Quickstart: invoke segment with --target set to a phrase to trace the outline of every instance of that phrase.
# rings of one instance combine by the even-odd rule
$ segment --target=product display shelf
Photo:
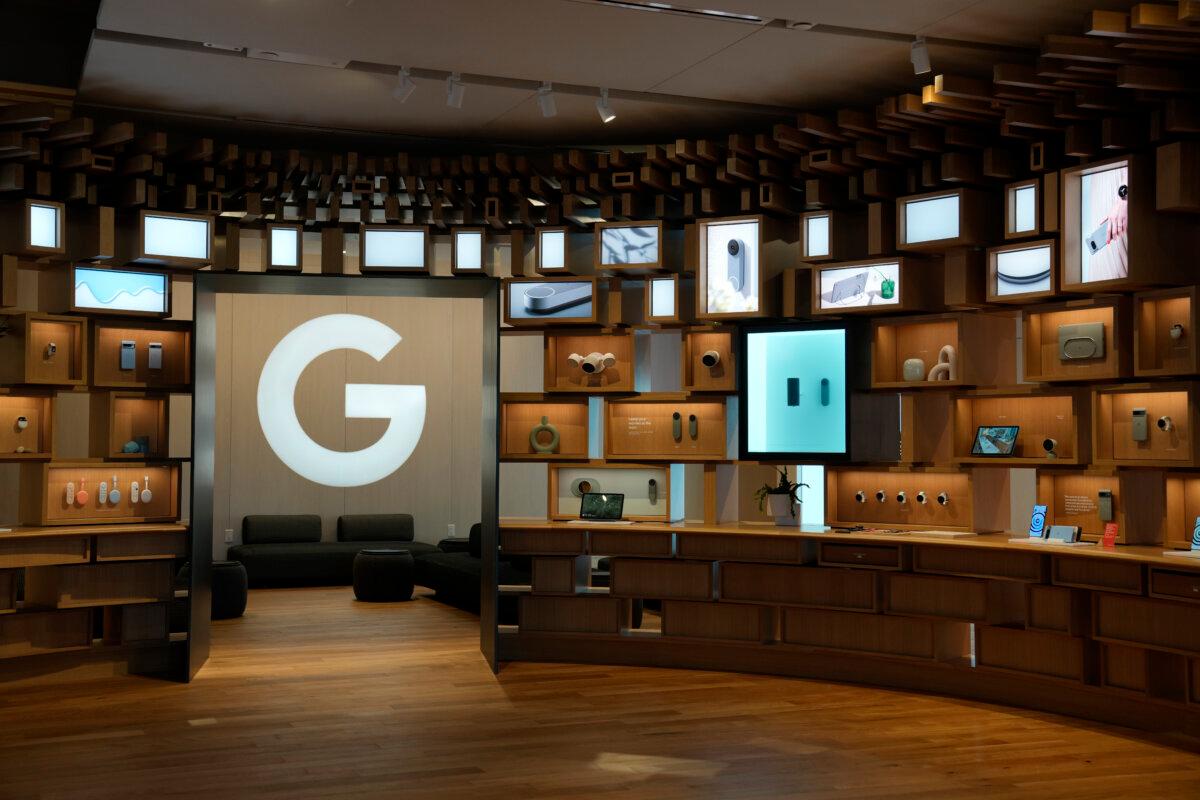
[[[952,432],[952,459],[954,463],[984,466],[1052,466],[1087,464],[1091,459],[1090,398],[1086,390],[1071,388],[1052,390],[1035,387],[962,392],[954,394],[950,409],[949,427]],[[976,449],[980,428],[1015,426],[1019,429],[1010,456],[989,451],[986,434]]]
[[[1037,470],[1037,502],[1047,507],[1044,525],[1068,525],[1080,527],[1084,541],[1099,541],[1108,522],[1117,523],[1118,543],[1124,545],[1157,545],[1163,542],[1164,479],[1162,473],[1143,470],[1123,470],[1107,469],[1079,470],[1047,468]]]
[[[95,319],[91,327],[92,356],[91,385],[98,388],[129,389],[187,389],[191,384],[192,323],[157,321]]]
[[[54,427],[53,412],[55,404],[54,395],[48,391],[33,389],[16,389],[0,387],[0,461],[49,460],[53,455],[53,441]]]
[[[732,393],[737,391],[736,330],[725,327],[695,327],[683,330],[682,346],[681,385],[687,392],[723,392]]]
[[[1010,313],[955,312],[939,315],[906,316],[872,320],[871,389],[934,389],[967,386],[1006,386],[1015,383],[1015,357],[1016,321]]]
[[[1144,292],[1134,295],[1134,373],[1139,377],[1153,377],[1183,375],[1200,374],[1200,348],[1196,346],[1197,325],[1200,321],[1197,309],[1197,287],[1193,286]]]
[[[547,392],[589,393],[632,393],[634,389],[634,335],[630,330],[606,331],[600,329],[582,329],[567,331],[547,331],[544,335],[544,387]]]
[[[89,453],[91,457],[112,460],[164,459],[169,457],[169,395],[121,391],[91,392],[90,399]]]
[[[618,460],[724,461],[728,453],[728,437],[725,399],[700,399],[684,393],[674,394],[655,393],[611,400],[605,403],[605,458]]]
[[[87,384],[89,348],[87,319],[83,317],[42,313],[27,312],[6,316],[1,319],[6,328],[6,335],[0,337],[0,383],[75,387]]]
[[[500,398],[501,410],[501,438],[500,457],[502,461],[533,461],[586,460],[588,455],[589,422],[588,397],[551,396],[535,393],[503,393]]]
[[[1129,299],[1125,297],[1107,296],[1027,307],[1023,309],[1024,380],[1038,382],[1089,381],[1119,380],[1132,375],[1131,313]]]
[[[1191,382],[1135,383],[1098,387],[1094,390],[1092,412],[1094,461],[1097,465],[1141,467],[1200,467],[1200,450],[1195,433],[1200,422],[1199,392],[1200,382]]]

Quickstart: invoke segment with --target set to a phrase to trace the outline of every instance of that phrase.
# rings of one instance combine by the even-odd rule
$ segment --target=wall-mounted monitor
[[[922,244],[957,238],[959,234],[960,198],[956,193],[922,199],[902,201],[905,216],[904,237],[906,244]]]
[[[63,210],[59,205],[36,201],[30,201],[28,205],[29,218],[28,225],[28,247],[33,248],[55,251],[63,250]]]
[[[454,228],[451,235],[451,264],[453,273],[478,274],[483,272],[484,258],[485,232],[483,228]]]
[[[675,320],[678,314],[677,291],[678,287],[678,279],[674,276],[665,278],[657,278],[648,280],[649,312],[647,316],[652,320],[656,319]]]
[[[214,220],[210,216],[141,210],[138,219],[139,228],[138,249],[129,260],[133,262],[191,268],[197,268],[211,263],[213,251]]]
[[[989,196],[979,190],[960,188],[898,198],[896,205],[896,232],[898,249],[924,251],[983,244],[988,240],[988,222],[999,213],[989,213]]]
[[[1128,240],[1129,222],[1129,175],[1128,164],[1121,162],[1104,169],[1081,173],[1079,180],[1079,212],[1077,234],[1081,244],[1078,255],[1080,283],[1087,283],[1126,279],[1129,274]]]
[[[801,215],[801,237],[802,245],[801,258],[809,260],[827,259],[833,257],[831,242],[832,212],[811,212]]]
[[[806,325],[743,330],[740,364],[740,457],[745,460],[772,460],[780,458],[817,458],[846,457],[850,439],[849,423],[850,375],[858,370],[851,370],[851,332],[843,325]]]
[[[1039,179],[1035,178],[1010,184],[1005,187],[1005,238],[1016,238],[1037,235],[1041,231],[1040,220],[1041,201]]]
[[[269,270],[300,272],[302,265],[302,247],[303,227],[299,224],[272,223],[267,225],[263,240],[263,268]]]
[[[874,263],[820,270],[818,303],[820,309],[825,311],[897,306],[901,303],[900,263],[890,262]]]
[[[505,281],[506,296],[504,310],[505,322],[513,326],[529,325],[594,323],[597,319],[597,281],[593,278],[516,278]]]
[[[663,230],[661,221],[646,221],[642,222],[606,222],[597,224],[596,228],[594,264],[597,270],[655,270],[663,268]]]
[[[1034,298],[1051,296],[1055,293],[1057,284],[1056,273],[1056,240],[1048,239],[988,248],[988,300],[994,302],[1024,302]]]
[[[72,266],[71,297],[70,310],[77,312],[162,317],[170,315],[170,278],[165,273],[99,268],[88,266]]]
[[[762,232],[760,218],[751,217],[704,220],[699,223],[699,256],[698,303],[700,312],[707,317],[734,317],[740,315],[758,315],[761,309],[761,262]]]
[[[25,199],[0,206],[0,251],[28,256],[33,258],[58,256],[66,254],[66,213],[64,204],[52,201]]]
[[[378,224],[361,224],[360,229],[360,270],[364,272],[427,272],[429,260],[429,233],[426,226]]]
[[[539,272],[567,272],[567,229],[563,227],[546,227],[535,230],[535,269]]]

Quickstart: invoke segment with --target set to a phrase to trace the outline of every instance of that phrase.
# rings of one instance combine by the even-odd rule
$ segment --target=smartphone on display
[[[1108,245],[1108,238],[1109,224],[1106,219],[1099,227],[1086,238],[1086,243],[1090,253],[1095,254]]]

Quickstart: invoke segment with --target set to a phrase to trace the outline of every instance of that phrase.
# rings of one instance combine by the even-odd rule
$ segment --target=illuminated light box
[[[170,279],[165,273],[133,271],[76,266],[72,268],[72,295],[70,311],[81,312],[162,317],[170,315]]]
[[[536,229],[535,250],[535,269],[539,272],[567,272],[567,229],[563,227],[552,227]]]
[[[942,289],[943,265],[940,259],[914,261],[893,257],[815,266],[812,270],[813,314],[880,313],[914,310],[938,310],[942,304]]]
[[[663,257],[663,229],[661,221],[641,222],[605,222],[596,224],[594,263],[596,270],[655,270],[663,268],[665,261]]]
[[[138,219],[139,231],[138,248],[130,262],[196,268],[209,264],[212,260],[214,223],[212,217],[190,214],[172,214],[141,210]]]
[[[956,190],[935,192],[899,198],[896,205],[898,249],[921,250],[936,250],[981,244],[986,240],[985,224],[988,218],[986,195],[976,190],[961,188]]]
[[[516,326],[529,325],[595,323],[598,319],[597,282],[595,278],[518,278],[505,281],[506,299],[504,309],[504,319],[507,324]]]
[[[0,220],[0,247],[5,252],[37,258],[66,254],[65,205],[51,201],[26,199],[5,205]]]
[[[839,456],[846,456],[849,448],[849,408],[848,363],[851,358],[850,335],[845,327],[827,325],[746,330],[742,338],[740,420],[741,458],[745,460]]]
[[[795,221],[757,215],[696,220],[694,236],[696,271],[695,316],[699,320],[721,320],[772,316],[778,307],[778,292],[771,279],[788,267],[794,267],[799,257],[799,232]]]
[[[1057,287],[1057,242],[1052,239],[1048,239],[989,248],[987,252],[988,276],[987,298],[989,302],[1025,302],[1032,299],[1053,296]]]
[[[1040,220],[1041,202],[1039,179],[1034,179],[1008,184],[1005,188],[1005,238],[1017,238],[1038,235],[1041,231]]]
[[[482,273],[484,266],[484,252],[485,234],[483,228],[457,228],[452,231],[452,251],[451,255],[452,273]]]
[[[377,271],[395,272],[399,271],[428,272],[429,233],[425,226],[390,225],[382,224],[361,224],[360,229],[360,270],[364,272]]]
[[[267,226],[263,239],[264,250],[263,257],[263,265],[265,270],[274,270],[300,272],[302,265],[302,243],[303,229],[301,225],[281,224],[273,224]]]
[[[824,270],[820,274],[819,301],[821,310],[826,310],[880,306],[899,306],[901,297],[899,262],[891,262]]]
[[[832,257],[830,232],[831,224],[831,215],[828,211],[802,215],[802,222],[803,227],[802,236],[802,257],[806,259],[822,259]]]
[[[671,276],[670,278],[652,279],[648,281],[648,289],[650,302],[648,318],[653,319],[667,319],[674,320],[677,316],[677,278]]]

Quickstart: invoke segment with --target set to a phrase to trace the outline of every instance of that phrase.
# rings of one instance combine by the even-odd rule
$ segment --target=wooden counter
[[[1161,546],[1068,546],[1009,541],[1013,534],[943,537],[924,531],[846,533],[755,524],[647,523],[602,526],[505,518],[499,531],[503,553],[532,557],[533,586],[501,588],[519,596],[519,625],[501,629],[501,654],[504,660],[557,660],[703,668],[816,677],[944,693],[1076,715],[1139,727],[1200,733],[1200,559],[1164,556]],[[609,587],[590,587],[588,559],[610,558]],[[634,607],[643,600],[659,610],[634,628]]]

